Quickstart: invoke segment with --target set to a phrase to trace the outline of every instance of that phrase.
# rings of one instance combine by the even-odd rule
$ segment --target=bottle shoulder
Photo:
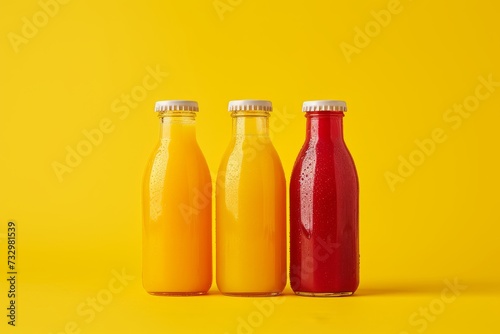
[[[219,170],[232,168],[243,166],[247,168],[267,168],[270,166],[276,166],[282,169],[282,165],[277,151],[268,137],[267,140],[259,140],[253,139],[241,140],[233,139],[228,146],[221,160]]]
[[[324,157],[340,155],[345,154],[350,154],[348,147],[343,139],[333,140],[328,140],[309,140],[304,143],[299,152],[298,157],[302,156],[306,157],[311,158],[315,156],[324,156]]]
[[[196,141],[188,143],[177,143],[173,141],[161,140],[155,147],[151,153],[147,169],[158,168],[166,168],[166,166],[175,165],[192,165],[201,170],[208,170],[208,165],[204,155],[200,147]]]
[[[292,172],[292,179],[296,177],[308,169],[313,168],[314,170],[329,171],[332,173],[338,170],[344,173],[349,171],[356,172],[354,161],[344,141],[328,141],[309,141],[304,143],[296,159]]]

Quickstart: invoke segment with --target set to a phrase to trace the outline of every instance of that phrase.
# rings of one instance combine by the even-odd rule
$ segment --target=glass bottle
[[[259,100],[239,100],[228,103],[232,119],[232,136],[231,141],[222,159],[218,172],[216,192],[216,273],[218,289],[225,295],[256,296],[279,295],[286,284],[286,188],[284,172],[278,155],[269,137],[269,118],[272,107],[271,102]]]
[[[196,140],[195,131],[195,119],[198,108],[197,102],[172,100],[157,102],[155,107],[160,120],[160,139],[151,157],[144,178],[143,189],[143,287],[149,293],[155,295],[190,295],[205,294],[210,288],[212,280],[211,212],[212,208],[212,186],[209,169]]]
[[[295,294],[310,296],[342,296],[354,294],[359,283],[358,204],[359,192],[358,179],[356,169],[343,137],[343,121],[344,113],[347,109],[344,101],[325,100],[304,102],[303,107],[307,121],[305,142],[296,160],[291,177],[290,186],[290,284]]]

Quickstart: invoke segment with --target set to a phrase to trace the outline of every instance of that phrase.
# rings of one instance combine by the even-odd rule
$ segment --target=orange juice
[[[270,140],[268,132],[268,119],[271,108],[270,101],[233,101],[229,104],[233,119],[233,134],[231,142],[223,158],[218,172],[216,198],[216,231],[217,285],[222,294],[235,295],[275,295],[281,293],[286,283],[286,189],[284,173],[279,157]]]
[[[157,147],[151,158],[145,175],[143,191],[143,285],[146,291],[155,295],[189,295],[206,293],[210,288],[212,279],[211,222],[212,185],[209,170],[204,157],[197,143],[195,135],[195,112],[198,108],[196,102],[184,101],[161,101],[155,105],[161,120],[161,138]]]

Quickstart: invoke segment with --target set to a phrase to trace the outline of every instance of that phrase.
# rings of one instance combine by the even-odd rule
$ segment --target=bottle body
[[[286,282],[286,189],[284,173],[279,157],[271,142],[267,132],[268,122],[266,113],[233,113],[233,138],[221,162],[218,173],[216,195],[216,221],[217,285],[222,294],[247,296],[268,295],[278,295],[283,289]]]
[[[314,296],[341,296],[353,294],[359,285],[359,247],[358,216],[359,188],[357,174],[353,160],[343,139],[342,128],[342,112],[323,111],[307,113],[307,137],[294,165],[290,183],[290,276],[291,286],[296,294]]]
[[[143,286],[147,292],[157,295],[183,295],[204,294],[210,289],[212,277],[211,238],[211,203],[212,186],[209,170],[204,157],[196,141],[195,132],[194,113],[177,113],[177,115],[169,115],[162,118],[162,137],[147,167],[143,185]]]

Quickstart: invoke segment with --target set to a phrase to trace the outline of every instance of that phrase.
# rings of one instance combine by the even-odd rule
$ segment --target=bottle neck
[[[233,123],[233,137],[257,136],[264,137],[269,137],[269,112],[263,111],[238,111],[231,114],[233,120],[232,125]]]
[[[160,140],[196,140],[195,135],[195,119],[196,115],[195,112],[183,111],[167,111],[159,114],[160,122]]]
[[[307,120],[306,140],[311,141],[328,140],[332,141],[343,140],[343,119],[344,115],[343,112],[328,112],[322,111],[320,112],[307,112],[305,116]]]

